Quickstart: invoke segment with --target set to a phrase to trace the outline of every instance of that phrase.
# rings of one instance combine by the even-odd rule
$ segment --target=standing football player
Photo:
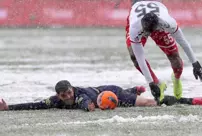
[[[191,47],[191,46],[184,36],[182,31],[173,17],[171,17],[165,5],[160,2],[156,1],[142,1],[138,0],[132,7],[127,19],[126,34],[126,40],[128,51],[129,49],[130,56],[135,66],[144,76],[150,87],[151,92],[155,99],[159,102],[163,100],[164,96],[164,91],[166,88],[166,84],[163,82],[159,82],[157,77],[152,70],[149,64],[145,58],[144,51],[144,47],[149,36],[153,39],[159,48],[164,52],[171,64],[173,71],[172,78],[173,84],[173,88],[174,96],[178,99],[180,99],[182,95],[182,84],[180,79],[183,69],[183,62],[179,54],[177,43],[181,46],[188,57],[193,67],[193,73],[196,79],[202,80],[202,69],[200,64],[197,60]]]

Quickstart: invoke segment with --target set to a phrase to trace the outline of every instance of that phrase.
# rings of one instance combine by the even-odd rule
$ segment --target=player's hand
[[[92,102],[88,104],[88,110],[90,111],[94,111],[95,109],[95,104]]]
[[[153,82],[152,82],[148,84],[150,85],[149,86],[152,94],[157,102],[159,102],[160,94],[160,89],[157,84],[156,84]]]
[[[140,95],[146,91],[146,88],[143,86],[136,86],[136,91],[137,95]]]
[[[8,110],[8,107],[6,103],[3,99],[0,98],[0,110]]]
[[[197,61],[191,65],[193,65],[193,73],[196,79],[198,80],[198,77],[202,82],[202,68],[199,62]]]

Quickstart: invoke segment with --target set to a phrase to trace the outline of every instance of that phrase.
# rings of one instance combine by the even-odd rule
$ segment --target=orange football
[[[118,99],[115,93],[114,93],[110,91],[104,91],[98,95],[97,100],[97,104],[99,108],[103,110],[108,109],[115,109],[117,107],[118,103]]]

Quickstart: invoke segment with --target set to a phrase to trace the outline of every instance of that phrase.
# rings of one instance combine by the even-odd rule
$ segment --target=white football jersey
[[[155,1],[142,1],[134,4],[131,9],[129,17],[129,30],[130,40],[133,42],[141,42],[141,39],[144,35],[144,37],[148,37],[150,35],[142,31],[142,29],[141,20],[146,13],[152,12],[158,16],[159,18],[159,23],[158,30],[168,32],[172,34],[173,33],[177,30],[177,26],[178,27],[176,22],[175,19],[170,16],[166,7],[166,6],[159,2]]]

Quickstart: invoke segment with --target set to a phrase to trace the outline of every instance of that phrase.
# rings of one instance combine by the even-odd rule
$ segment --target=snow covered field
[[[125,36],[124,29],[78,28],[66,28],[64,29],[1,29],[0,34],[0,97],[5,99],[8,104],[37,101],[50,96],[54,94],[54,86],[56,82],[63,79],[67,79],[75,86],[96,86],[106,84],[115,84],[125,88],[137,85],[145,85],[148,90],[143,96],[152,97],[147,84],[143,77],[134,67],[128,53],[125,43]],[[98,109],[92,113],[88,113],[78,110],[74,111],[60,110],[24,111],[8,111],[0,112],[0,136],[12,135],[15,136],[31,135],[62,136],[78,135],[95,136],[121,136],[128,135],[135,136],[160,135],[164,136],[175,135],[182,135],[197,136],[202,134],[202,129],[201,124],[202,107],[198,106],[190,106],[178,105],[173,107],[139,108],[135,107],[131,108],[118,108],[113,111],[101,111]],[[168,88],[166,94],[173,95],[172,91],[171,74],[172,70],[166,57],[154,43],[150,39],[145,48],[146,55],[154,70],[160,79],[167,82]],[[195,80],[192,71],[192,67],[181,48],[179,47],[184,63],[184,70],[182,75],[183,89],[183,96],[188,97],[202,96],[202,82]],[[192,45],[198,59],[202,63],[202,47],[201,29],[184,29],[185,35]]]

